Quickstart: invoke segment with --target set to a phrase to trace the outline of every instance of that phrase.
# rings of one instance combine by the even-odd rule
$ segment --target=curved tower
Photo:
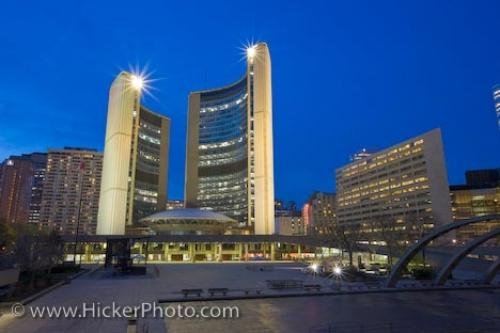
[[[125,227],[134,225],[138,220],[155,212],[164,210],[166,198],[169,142],[170,119],[166,117],[153,112],[140,104],[142,84],[141,78],[127,72],[121,72],[113,82],[110,89],[101,186],[98,215],[97,234],[104,235],[125,235]]]
[[[260,43],[247,49],[247,71],[241,79],[227,86],[215,89],[191,93],[189,97],[185,199],[186,207],[208,208],[233,218],[242,224],[251,227],[255,234],[274,234],[274,194],[271,72],[271,62],[268,48],[265,43]]]

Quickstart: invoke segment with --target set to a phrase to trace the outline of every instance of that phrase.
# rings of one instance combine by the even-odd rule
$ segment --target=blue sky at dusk
[[[169,198],[181,198],[183,194],[188,92],[225,85],[241,77],[245,69],[240,46],[248,40],[265,41],[270,47],[273,69],[275,175],[276,197],[301,202],[314,190],[334,191],[334,169],[348,162],[348,156],[363,147],[383,148],[436,127],[441,127],[450,183],[462,183],[465,169],[500,167],[500,132],[497,127],[492,98],[492,86],[500,81],[500,1],[373,1],[227,1],[36,1],[30,2],[4,1],[0,7],[0,161],[11,155],[67,146],[79,146],[103,149],[109,85],[120,69],[148,64],[154,78],[154,98],[146,96],[142,103],[172,119],[169,183]]]

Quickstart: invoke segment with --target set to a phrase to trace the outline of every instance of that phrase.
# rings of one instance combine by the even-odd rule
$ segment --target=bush
[[[433,278],[435,274],[434,268],[430,267],[416,267],[412,269],[411,273],[413,277],[417,280],[429,280]]]

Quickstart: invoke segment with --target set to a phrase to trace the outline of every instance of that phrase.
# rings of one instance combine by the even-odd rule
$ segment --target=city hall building
[[[265,43],[260,43],[247,49],[247,70],[243,77],[237,81],[224,87],[189,94],[185,201],[186,207],[195,207],[212,210],[236,220],[241,227],[247,227],[251,233],[265,235],[274,234],[274,191],[273,158],[272,97],[271,84],[271,62],[268,48]]]
[[[143,78],[127,72],[121,72],[116,78],[110,87],[103,165],[97,227],[97,235],[124,235],[127,228],[132,227],[142,218],[165,209],[167,183],[170,119],[146,108],[140,103],[142,91],[145,83]]]

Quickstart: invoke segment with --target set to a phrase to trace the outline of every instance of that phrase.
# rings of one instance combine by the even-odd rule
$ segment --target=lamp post
[[[84,162],[81,162],[79,166],[79,203],[77,213],[77,222],[75,236],[74,258],[73,263],[74,261],[74,265],[76,265],[76,259],[78,243],[79,231],[80,219],[82,202],[83,184],[83,174],[85,167]],[[80,266],[81,264],[81,254],[80,256]]]
[[[341,281],[342,269],[340,266],[335,266],[333,269],[333,274],[335,275],[337,282],[337,289],[340,291],[341,286],[340,279]]]

